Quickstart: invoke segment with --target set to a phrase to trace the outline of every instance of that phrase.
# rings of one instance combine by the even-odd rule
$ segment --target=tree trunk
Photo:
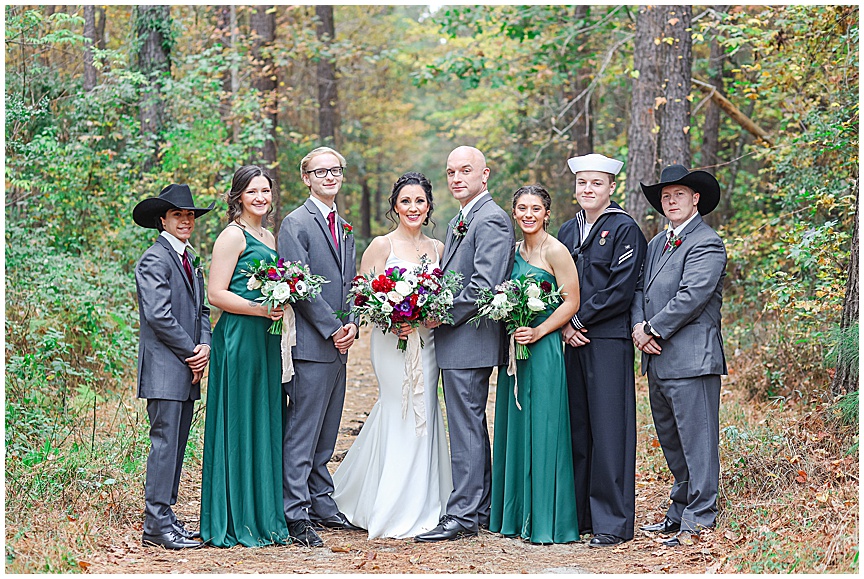
[[[706,171],[716,176],[716,167],[718,163],[719,135],[721,112],[720,108],[712,99],[706,103],[703,131],[703,139],[701,153],[701,169]],[[720,44],[717,32],[715,30],[710,42],[709,69],[709,83],[719,91],[723,92],[723,66],[725,59],[724,51]],[[714,6],[715,12],[725,13],[728,6]]]
[[[141,89],[139,109],[142,135],[151,137],[153,152],[151,159],[145,163],[145,171],[155,165],[159,139],[164,126],[164,102],[162,92],[165,78],[170,74],[170,60],[171,40],[169,32],[171,26],[170,7],[163,5],[141,5],[136,8],[136,29],[139,46],[138,55],[138,68],[148,80],[147,85]]]
[[[217,27],[219,36],[223,45],[223,52],[228,62],[228,68],[223,74],[222,91],[223,97],[220,101],[220,117],[227,126],[231,127],[232,142],[238,142],[240,131],[240,124],[233,117],[233,101],[239,89],[238,63],[236,51],[237,23],[236,5],[219,7]]]
[[[662,35],[663,19],[663,8],[656,6],[638,6],[634,44],[634,75],[632,81],[630,120],[628,131],[628,155],[626,169],[626,207],[628,212],[638,223],[649,240],[658,231],[661,220],[642,193],[639,182],[654,183],[657,178],[657,136],[659,129],[655,115],[655,101],[660,95],[660,49],[653,41]]]
[[[841,335],[835,374],[832,383],[832,392],[835,396],[858,390],[858,380],[859,374],[857,357],[849,354],[851,350],[858,347],[857,333],[848,331],[859,323],[859,207],[858,196],[859,181],[855,180],[856,210],[853,231],[853,236],[841,325]]]
[[[252,50],[256,71],[253,76],[253,87],[259,91],[263,113],[270,122],[270,135],[260,150],[261,162],[268,170],[273,180],[273,217],[275,221],[275,231],[278,235],[278,228],[281,222],[281,195],[276,146],[278,101],[277,86],[277,73],[273,60],[273,54],[275,35],[275,6],[254,6],[250,16],[250,35],[252,39]]]
[[[361,179],[361,185],[362,191],[360,209],[361,222],[360,227],[360,234],[362,238],[366,240],[371,239],[371,204],[372,192],[369,183],[369,172],[364,172]]]
[[[95,6],[91,5],[84,5],[83,9],[84,17],[84,35],[85,39],[84,54],[84,73],[83,86],[84,90],[88,92],[93,90],[96,85],[97,73],[94,63],[94,59],[93,48],[97,45],[98,41],[95,18]]]
[[[718,104],[710,99],[706,103],[701,154],[701,169],[715,176],[717,175],[721,110]],[[725,59],[724,52],[720,44],[716,29],[710,41],[709,68],[708,82],[718,91],[722,92],[724,87],[723,82],[723,67]],[[706,221],[715,229],[725,221],[723,212],[715,210],[706,217]],[[727,6],[714,6],[714,11],[718,13],[725,13],[728,8]]]
[[[96,46],[101,50],[105,50],[106,46],[105,30],[106,22],[106,12],[104,6],[98,6],[96,9],[95,27],[96,25]]]
[[[572,145],[570,152],[571,156],[583,156],[593,152],[593,129],[591,99],[591,94],[586,94],[581,101],[572,107],[568,113],[575,121],[570,130],[570,137]],[[571,92],[570,98],[574,98],[581,94],[589,85],[594,70],[586,65],[582,59],[583,64],[577,70],[569,72]],[[575,174],[572,181],[573,185],[573,195],[569,201],[559,208],[558,222],[563,223],[576,215],[578,208],[575,198]],[[588,6],[579,4],[573,7],[572,21],[577,22],[581,21],[584,23],[588,15]],[[573,44],[576,48],[580,44],[587,43],[589,39],[581,35]],[[574,57],[578,56],[574,47]],[[587,52],[583,50],[583,54]]]
[[[336,128],[338,127],[338,101],[336,77],[336,69],[334,59],[329,53],[329,49],[335,37],[335,29],[332,5],[316,5],[315,10],[318,19],[317,26],[317,37],[321,45],[321,54],[317,67],[318,98],[319,104],[319,130],[321,142],[328,145],[337,146]]]
[[[690,141],[689,135],[690,123],[690,104],[692,49],[691,30],[692,6],[663,6],[666,21],[663,31],[663,66],[665,103],[663,107],[660,136],[660,157],[661,165],[681,164],[689,168],[691,164]]]

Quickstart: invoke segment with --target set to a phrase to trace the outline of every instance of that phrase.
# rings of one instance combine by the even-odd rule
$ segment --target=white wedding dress
[[[397,349],[397,337],[389,332],[384,334],[377,328],[371,330],[371,360],[379,386],[379,396],[358,436],[333,476],[335,489],[332,496],[339,508],[353,524],[368,530],[370,539],[379,537],[408,538],[434,528],[445,511],[447,502],[453,488],[449,453],[438,396],[439,369],[436,362],[433,331],[421,326],[417,330],[426,346],[421,350],[426,420],[425,434],[419,435],[415,423],[413,392],[408,388],[407,411],[403,419],[403,379],[405,372],[405,354]],[[386,268],[397,266],[412,270],[418,265],[396,257],[392,250],[386,262]],[[438,267],[437,256],[430,268]]]

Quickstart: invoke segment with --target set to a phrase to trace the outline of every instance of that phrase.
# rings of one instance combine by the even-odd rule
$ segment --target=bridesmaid
[[[545,282],[560,287],[565,295],[563,303],[552,311],[541,312],[530,327],[520,327],[514,333],[515,342],[529,346],[530,358],[517,361],[518,399],[521,409],[517,408],[514,393],[514,378],[499,371],[495,411],[490,530],[508,536],[517,536],[534,543],[566,543],[580,540],[577,522],[566,377],[559,329],[578,311],[580,294],[576,267],[567,248],[546,231],[550,217],[551,197],[542,186],[525,186],[516,191],[513,197],[513,216],[525,239],[517,245],[511,280],[531,273],[538,284]]]
[[[265,305],[254,300],[261,296],[260,291],[247,289],[248,278],[243,272],[253,260],[274,261],[277,255],[274,235],[263,226],[272,209],[272,179],[261,167],[245,166],[236,171],[228,196],[228,224],[214,244],[208,289],[209,303],[223,311],[213,333],[207,397],[203,462],[201,514],[201,539],[210,546],[229,547],[238,544],[250,547],[290,542],[282,505],[282,407],[285,403],[281,382],[280,336],[266,333],[271,321],[281,318],[282,310],[276,307],[269,314]]]

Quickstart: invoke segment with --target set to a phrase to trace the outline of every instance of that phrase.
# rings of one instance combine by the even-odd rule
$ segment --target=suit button
[[[646,298],[646,303],[649,303],[650,302],[650,298]]]

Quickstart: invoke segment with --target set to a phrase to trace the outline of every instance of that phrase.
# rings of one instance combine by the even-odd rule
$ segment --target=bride
[[[335,489],[332,495],[339,508],[354,525],[367,529],[370,539],[380,537],[407,538],[435,527],[445,511],[448,498],[453,488],[447,442],[438,397],[439,369],[436,362],[433,331],[422,326],[414,330],[405,325],[386,334],[376,329],[371,330],[371,360],[379,385],[379,396],[358,436],[333,477]],[[372,241],[362,257],[360,273],[383,273],[385,269],[396,266],[411,270],[417,267],[424,255],[431,259],[430,270],[439,266],[443,244],[422,234],[422,226],[428,224],[433,211],[432,185],[422,173],[408,172],[394,183],[387,217],[398,224],[395,230]],[[404,353],[397,350],[397,339],[417,330],[425,345],[422,351],[426,424],[425,434],[418,435],[415,430],[415,417],[411,411],[403,418],[402,384],[405,364]],[[412,391],[408,389],[407,408],[413,408]]]

